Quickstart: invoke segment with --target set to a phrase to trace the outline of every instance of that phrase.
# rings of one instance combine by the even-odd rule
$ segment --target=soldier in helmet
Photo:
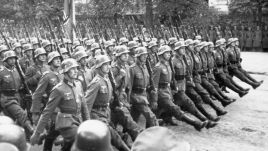
[[[61,150],[70,150],[70,149],[75,138],[75,136],[78,127],[81,122],[89,119],[89,112],[85,101],[83,88],[81,82],[77,80],[76,81],[78,72],[77,67],[80,65],[74,59],[70,58],[62,61],[62,67],[64,75],[64,79],[52,89],[47,103],[45,108],[42,113],[37,125],[36,129],[34,133],[31,137],[31,144],[37,144],[40,138],[40,135],[44,130],[49,120],[53,114],[56,108],[59,110],[56,119],[55,125],[55,129],[58,130],[64,139],[64,144]]]
[[[43,40],[45,41],[42,41],[42,46],[46,51],[48,53],[52,51],[53,51],[53,47],[51,42],[47,40]]]
[[[112,119],[113,123],[117,124],[117,123],[122,125],[125,130],[131,135],[133,141],[137,136],[142,130],[142,129],[133,119],[130,113],[130,106],[128,94],[129,91],[128,84],[130,78],[129,75],[129,67],[127,63],[128,59],[128,53],[129,53],[128,49],[124,44],[115,48],[116,52],[115,56],[117,58],[112,66],[112,70],[114,77],[116,84],[117,82],[116,88],[116,92],[119,96],[117,102],[114,102],[111,107],[112,109]]]
[[[192,58],[194,62],[193,73],[193,79],[195,86],[194,88],[198,94],[202,97],[203,101],[211,106],[216,112],[218,116],[223,115],[227,113],[228,112],[224,110],[218,106],[214,103],[206,89],[201,85],[201,75],[200,75],[202,72],[202,61],[199,55],[200,49],[201,45],[202,46],[200,41],[196,41],[196,43],[194,47],[194,49],[192,53]]]
[[[173,51],[175,47],[175,43],[179,41],[178,40],[176,37],[171,37],[170,39],[169,37],[168,44],[171,48]]]
[[[0,145],[0,150],[11,151],[19,151],[18,148],[14,145],[10,143],[1,142]]]
[[[5,45],[1,45],[0,48],[0,67],[3,66],[4,53],[10,49]]]
[[[119,45],[127,45],[129,41],[126,37],[123,37],[119,39]]]
[[[104,123],[97,120],[87,120],[80,125],[77,131],[76,138],[71,150],[72,151],[88,151],[86,150],[95,151],[113,151],[113,149],[111,143],[111,135],[108,127]]]
[[[100,47],[98,43],[93,43],[91,46],[91,50],[90,50],[92,54],[92,57],[95,57],[95,51],[98,49],[100,49]]]
[[[193,80],[193,74],[195,62],[193,59],[192,55],[194,50],[194,42],[192,39],[188,39],[185,41],[186,49],[185,58],[185,62],[187,66],[186,83],[186,92],[187,96],[189,96],[203,115],[204,115],[210,120],[214,121],[218,121],[220,118],[221,117],[216,117],[207,110],[204,106],[204,101],[203,101],[201,96],[199,95],[195,89],[195,84]]]
[[[15,120],[17,120],[20,125],[24,127],[31,133],[33,130],[31,123],[27,116],[27,113],[21,108],[22,98],[21,96],[23,88],[22,80],[15,66],[17,59],[17,57],[14,51],[6,51],[4,55],[4,66],[0,67],[0,93],[1,107],[3,110],[4,114],[5,114]]]
[[[134,41],[132,41],[128,42],[128,45],[127,45],[130,52],[129,51],[128,64],[130,66],[134,64],[136,60],[135,59],[135,49],[139,46],[138,42]]]
[[[215,57],[216,69],[214,71],[215,78],[219,85],[228,87],[229,88],[239,94],[240,97],[242,97],[248,93],[248,91],[240,86],[233,82],[231,78],[229,78],[229,75],[227,75],[223,68],[224,64],[224,58],[227,57],[223,52],[222,50],[224,49],[224,44],[223,40],[217,40],[216,43],[215,48],[216,46]]]
[[[221,102],[221,103],[224,107],[233,102],[231,101],[226,99],[220,95],[213,85],[209,82],[208,77],[208,55],[207,57],[209,43],[207,42],[202,42],[201,45],[199,55],[201,60],[202,68],[200,72],[201,78],[201,85],[209,92],[211,96],[215,97],[217,100]]]
[[[113,52],[114,54],[114,50],[115,44],[111,41],[106,41],[104,44],[107,55],[112,59],[110,60],[114,60],[114,55]]]
[[[14,120],[7,116],[1,115],[0,118],[0,125],[9,124],[15,124]]]
[[[150,43],[149,41],[148,48],[149,48],[148,51],[149,55],[148,53],[148,58],[150,62],[152,67],[154,67],[159,60],[158,57],[157,53],[158,45],[156,41],[151,41]]]
[[[54,51],[48,54],[48,60],[49,70],[45,72],[44,72],[32,97],[32,104],[31,108],[32,118],[34,124],[37,125],[37,123],[42,111],[46,105],[48,101],[48,97],[53,87],[57,85],[63,78],[63,76],[60,72],[60,68],[61,62],[60,55],[58,52]],[[59,131],[55,131],[55,119],[57,112],[55,112],[49,127],[48,129],[48,133],[46,137],[43,149],[44,151],[48,151],[52,150],[53,142],[58,135],[59,135]]]
[[[60,53],[62,57],[63,61],[64,60],[68,58],[70,58],[68,50],[65,48],[60,48]]]
[[[228,59],[230,64],[228,70],[229,68],[230,74],[231,76],[235,76],[241,80],[242,81],[250,85],[255,89],[261,85],[261,82],[257,82],[255,79],[250,76],[246,76],[250,74],[248,74],[244,72],[241,72],[238,67],[238,64],[240,64],[240,54],[239,49],[236,48],[236,40],[235,38],[232,38],[228,39],[228,45],[227,50],[226,50],[228,54]]]
[[[26,72],[27,68],[34,64],[33,55],[33,50],[34,50],[31,44],[24,44],[23,47],[23,57],[19,59],[19,64],[20,64],[23,71],[24,72]]]
[[[34,57],[35,63],[28,67],[25,73],[25,79],[27,84],[32,92],[34,92],[41,77],[43,73],[49,70],[49,66],[46,64],[47,60],[47,54],[44,48],[37,48],[34,52]]]
[[[159,55],[160,60],[156,65],[154,69],[153,75],[154,83],[155,86],[158,91],[158,108],[159,112],[164,112],[162,116],[165,122],[167,122],[173,125],[177,125],[172,119],[173,115],[176,119],[183,121],[192,125],[198,130],[200,130],[205,126],[206,126],[207,122],[202,122],[195,120],[184,114],[184,113],[180,108],[180,107],[174,104],[173,101],[173,97],[172,90],[170,86],[170,85],[172,78],[172,70],[170,66],[169,62],[171,55],[171,49],[168,45],[164,45],[159,48],[158,56]],[[175,93],[177,93],[175,96],[174,101],[179,105],[178,95],[180,95],[179,88],[177,88]],[[207,119],[196,109],[199,115],[203,117],[204,121]],[[174,61],[178,61],[176,60],[171,60],[174,65]],[[179,84],[174,87],[177,87],[181,84]]]
[[[157,107],[157,100],[151,98],[149,102],[148,100],[149,96],[147,95],[147,91],[152,94],[154,94],[156,90],[152,90],[153,84],[154,83],[150,83],[149,76],[149,72],[146,66],[146,60],[148,56],[147,48],[143,47],[139,47],[135,49],[136,53],[135,57],[137,58],[135,64],[130,67],[130,80],[129,84],[130,92],[130,102],[132,106],[131,111],[132,109],[132,115],[134,116],[134,120],[138,120],[136,119],[141,115],[143,115],[146,119],[146,127],[149,127],[158,125],[158,122],[155,115],[148,106],[150,105],[154,111]]]
[[[19,43],[15,43],[13,46],[13,51],[15,51],[18,57],[18,58],[22,57],[22,45]]]
[[[111,118],[110,104],[112,100],[112,93],[113,89],[109,78],[108,75],[110,71],[110,65],[111,61],[109,57],[105,55],[98,55],[100,56],[96,56],[96,75],[88,87],[85,95],[88,108],[91,114],[91,118],[94,119],[99,120],[109,125],[109,128],[111,132],[112,139],[112,143],[116,148],[126,151],[124,150],[129,150],[128,148],[119,135],[109,124],[111,123]]]
[[[74,56],[74,57],[76,60],[80,65],[78,68],[78,80],[80,80],[83,86],[84,91],[86,91],[87,86],[89,85],[94,76],[93,71],[87,67],[87,63],[86,60],[88,57],[87,52],[86,54],[85,49],[81,49],[75,53]]]

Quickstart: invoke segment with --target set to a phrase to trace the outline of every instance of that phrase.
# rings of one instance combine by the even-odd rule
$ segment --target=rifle
[[[29,41],[31,44],[31,41],[30,36],[26,27],[26,24],[24,22],[23,26],[24,24],[24,28]]]
[[[61,54],[59,46],[57,42],[57,39],[54,32],[53,31],[49,21],[47,17],[46,20],[50,31],[50,33],[52,37],[55,41],[56,47],[57,52],[60,54],[61,58],[62,59],[63,59],[62,54]]]

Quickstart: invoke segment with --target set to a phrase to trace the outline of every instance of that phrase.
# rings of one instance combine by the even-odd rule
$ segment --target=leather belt
[[[109,103],[105,103],[107,104],[94,104],[93,107],[95,109],[99,109],[108,108],[109,107]]]
[[[185,75],[175,75],[175,79],[178,80],[183,80],[185,77]]]
[[[142,88],[136,87],[138,88],[132,88],[132,92],[140,94],[141,93],[146,92],[147,89],[146,88]]]
[[[169,87],[170,85],[170,83],[166,82],[164,83],[159,83],[159,86],[158,87],[162,89],[165,89]]]
[[[19,90],[11,89],[13,90],[0,90],[2,91],[0,92],[6,96],[13,96],[18,93],[19,93]]]

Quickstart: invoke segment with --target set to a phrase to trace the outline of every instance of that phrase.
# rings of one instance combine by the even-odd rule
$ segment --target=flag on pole
[[[63,25],[64,25],[65,30],[69,36],[69,38],[73,41],[76,37],[74,29],[75,24],[76,26],[75,13],[75,7],[74,0],[64,0],[64,13],[63,11],[64,16],[63,17],[64,21]]]

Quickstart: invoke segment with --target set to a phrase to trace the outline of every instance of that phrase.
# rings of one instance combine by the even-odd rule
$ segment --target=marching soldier
[[[74,54],[74,57],[76,60],[80,65],[78,68],[78,80],[80,80],[83,86],[83,90],[86,91],[86,89],[90,83],[91,81],[94,77],[93,71],[87,67],[87,63],[86,60],[88,57],[87,53],[85,51],[83,47],[82,49],[81,49]]]
[[[13,51],[15,51],[17,56],[19,57],[17,58],[21,58],[22,56],[22,45],[19,43],[15,43],[13,46]]]
[[[169,46],[165,45],[159,48],[159,52],[158,53],[160,60],[156,65],[154,69],[153,75],[154,83],[155,86],[158,91],[158,110],[159,112],[163,112],[163,116],[164,121],[169,123],[173,125],[176,125],[172,119],[173,116],[177,119],[185,122],[193,126],[199,131],[208,124],[205,117],[200,113],[196,113],[203,117],[202,118],[205,122],[198,121],[193,119],[188,116],[181,110],[179,106],[184,106],[181,104],[187,101],[186,95],[182,96],[183,94],[180,97],[179,94],[181,90],[179,89],[183,87],[176,77],[176,73],[172,73],[172,70],[170,66],[169,62],[171,55],[171,49]],[[175,89],[176,93],[174,99],[176,100],[173,100],[172,88],[171,90],[170,85],[172,78],[172,74],[175,74],[176,85],[174,86],[178,89]],[[173,64],[177,67],[174,67],[175,71],[176,72],[178,65],[178,63],[175,57],[172,60],[172,64]],[[183,100],[181,100],[181,99],[182,97],[184,102],[178,102]],[[173,101],[176,101],[174,102],[178,105],[175,105]],[[194,110],[198,112],[199,111],[195,108],[197,110]]]
[[[33,50],[35,49],[33,49],[31,44],[24,44],[23,47],[23,57],[19,59],[19,63],[24,73],[26,72],[27,68],[34,64],[33,55]]]
[[[132,106],[131,111],[133,116],[135,120],[142,114],[146,119],[146,126],[149,127],[159,125],[155,115],[151,110],[148,105],[150,104],[150,105],[154,111],[157,107],[157,100],[153,99],[151,99],[149,103],[148,98],[147,91],[149,91],[149,93],[153,94],[155,90],[151,89],[153,83],[150,83],[149,76],[149,72],[146,66],[146,60],[148,56],[147,48],[143,47],[139,47],[135,49],[136,53],[135,57],[137,58],[135,64],[130,67],[130,83],[129,81],[130,87],[129,85],[130,91],[130,102]]]
[[[21,95],[23,92],[24,87],[22,83],[22,80],[18,71],[15,66],[17,59],[17,57],[14,51],[7,51],[4,53],[4,57],[3,59],[4,65],[0,67],[0,97],[1,107],[5,115],[10,116],[13,120],[17,120],[19,124],[28,130],[28,132],[32,133],[33,132],[33,128],[29,119],[28,118],[27,114],[21,107],[22,99]]]
[[[38,48],[34,51],[34,55],[35,63],[28,67],[25,74],[25,79],[27,84],[32,92],[34,92],[43,73],[49,70],[49,66],[46,64],[47,60],[47,54],[44,48]]]
[[[221,102],[221,103],[224,107],[230,104],[232,102],[228,100],[227,100],[221,96],[215,88],[209,81],[207,76],[208,70],[208,58],[207,56],[209,43],[207,42],[202,42],[200,47],[201,51],[200,50],[199,54],[201,61],[203,71],[202,69],[201,74],[201,84],[211,95],[212,96],[216,98],[217,100]]]
[[[158,46],[156,41],[150,41],[148,45],[148,58],[150,62],[152,67],[154,67],[157,63],[159,60],[157,53]]]
[[[123,141],[119,135],[111,126],[111,115],[110,104],[112,100],[112,93],[113,89],[109,78],[108,75],[110,71],[110,65],[111,61],[109,57],[105,55],[98,55],[100,56],[96,56],[96,75],[93,79],[88,87],[85,95],[88,108],[90,112],[90,115],[92,119],[100,120],[108,125],[111,133],[112,139],[112,144],[117,148],[126,151],[130,150],[129,149]]]
[[[48,54],[48,59],[49,71],[44,72],[32,97],[32,103],[31,110],[33,123],[36,125],[43,109],[44,109],[46,105],[48,100],[47,100],[53,87],[57,85],[63,78],[63,75],[59,72],[61,63],[60,55],[58,52],[54,51]],[[56,111],[53,117],[52,115],[52,121],[51,121],[48,129],[48,133],[45,139],[43,150],[46,151],[51,151],[53,146],[53,142],[58,135],[59,135],[59,131],[55,131],[55,119],[56,115]]]
[[[135,50],[138,46],[139,45],[138,42],[134,41],[132,41],[128,42],[128,45],[127,45],[130,52],[129,51],[128,64],[130,66],[134,64],[135,64],[136,60],[135,55]]]
[[[129,93],[128,83],[130,79],[129,71],[129,67],[127,63],[128,59],[128,54],[129,52],[126,46],[122,45],[123,46],[117,46],[115,50],[116,50],[116,60],[112,66],[112,69],[115,81],[117,83],[116,88],[116,93],[118,94],[119,98],[117,98],[119,102],[114,102],[114,105],[112,105],[112,120],[114,124],[118,123],[122,125],[125,130],[129,133],[132,138],[133,142],[135,140],[139,133],[143,130],[133,119],[130,113],[130,107],[131,107],[129,102],[128,91]]]
[[[195,86],[195,84],[193,80],[193,75],[194,61],[192,57],[192,54],[194,50],[194,45],[193,47],[194,41],[191,39],[187,39],[185,42],[186,49],[185,58],[185,62],[187,66],[186,83],[186,92],[187,96],[189,96],[195,104],[196,106],[202,114],[206,116],[209,120],[216,121],[220,120],[220,117],[216,117],[209,112],[204,106],[204,101],[203,101],[201,96],[198,94],[194,88]]]
[[[63,60],[68,59],[66,58],[70,58],[68,50],[65,48],[61,48],[59,49],[60,53],[60,54]]]
[[[0,48],[0,67],[4,65],[4,60],[3,62],[4,57],[4,53],[10,49],[5,45],[1,45]]]
[[[193,76],[193,80],[195,84],[195,86],[194,88],[198,94],[202,97],[203,101],[211,106],[216,112],[218,116],[223,115],[227,113],[227,111],[225,111],[221,108],[216,105],[210,97],[209,93],[207,91],[201,84],[201,78],[200,73],[202,73],[202,61],[199,55],[201,45],[200,41],[195,41],[194,49],[192,54],[193,62],[194,60]]]
[[[49,53],[53,51],[53,47],[51,42],[47,40],[43,40],[45,41],[42,41],[42,47],[47,51],[45,52]]]
[[[64,144],[62,150],[66,151],[70,150],[76,134],[79,124],[83,121],[89,119],[89,112],[85,101],[83,89],[80,81],[76,80],[78,71],[77,68],[79,65],[74,59],[70,58],[63,61],[62,65],[64,76],[63,81],[56,85],[52,90],[49,96],[49,98],[45,108],[42,113],[37,125],[36,129],[34,133],[31,137],[31,144],[37,144],[40,138],[40,134],[43,133],[44,129],[55,110],[57,108],[59,111],[57,115],[55,125],[55,129],[58,130],[64,139]]]
[[[216,49],[215,58],[216,65],[216,69],[214,70],[214,74],[217,82],[222,86],[225,86],[229,88],[239,94],[240,97],[242,97],[248,93],[248,91],[246,91],[240,87],[239,87],[233,83],[226,73],[225,73],[223,68],[224,64],[224,56],[222,52],[222,49],[224,49],[224,42],[222,40],[218,40],[217,42],[216,40],[216,46],[215,44]]]

